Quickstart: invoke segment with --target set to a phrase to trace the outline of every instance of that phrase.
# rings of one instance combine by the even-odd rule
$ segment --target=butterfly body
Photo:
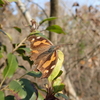
[[[45,78],[49,76],[54,68],[54,67],[56,64],[58,58],[57,55],[56,46],[54,46],[52,42],[47,39],[44,38],[39,36],[33,35],[32,35],[28,37],[29,42],[30,40],[31,46],[31,50],[32,48],[30,59],[33,60],[35,65],[37,65],[37,71],[38,69],[41,73],[42,71],[42,78]]]

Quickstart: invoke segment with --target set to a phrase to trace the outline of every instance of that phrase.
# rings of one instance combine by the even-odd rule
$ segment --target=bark
[[[58,14],[59,8],[58,10],[59,6],[59,0],[50,0],[50,17],[58,17],[59,13]],[[50,32],[49,35],[49,39],[55,44],[57,44],[57,33]],[[54,20],[49,22],[49,26],[57,24],[56,25],[58,24],[58,20]]]
[[[31,25],[31,22],[32,18],[30,14],[26,9],[25,6],[21,1],[22,0],[18,0],[16,3],[19,9],[22,13],[24,16],[24,17],[29,25]]]

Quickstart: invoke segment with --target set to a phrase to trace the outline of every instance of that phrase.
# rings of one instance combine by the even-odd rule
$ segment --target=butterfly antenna
[[[56,45],[55,47],[55,51],[56,50],[64,46],[70,45],[74,45],[71,43],[67,43],[65,44]]]

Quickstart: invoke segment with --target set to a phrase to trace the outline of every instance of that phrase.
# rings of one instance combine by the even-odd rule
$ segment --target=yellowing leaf
[[[58,50],[57,54],[58,52],[58,60],[56,65],[52,73],[51,74],[48,78],[49,82],[52,82],[57,75],[58,75],[60,71],[64,60],[64,56],[62,52],[59,50]]]

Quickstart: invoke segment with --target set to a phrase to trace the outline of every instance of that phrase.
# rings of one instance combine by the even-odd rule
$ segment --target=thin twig
[[[99,44],[94,48],[93,47],[93,51],[92,49],[89,53],[85,54],[87,55],[73,62],[76,62],[76,64],[74,64],[74,66],[68,69],[65,76],[77,65],[80,61],[86,58],[87,58],[88,55],[92,56],[91,55],[95,50],[97,48],[99,48],[100,44]],[[72,63],[71,62],[71,64],[72,64]]]
[[[16,48],[15,46],[15,49],[11,52],[13,53],[25,42],[27,38],[25,38],[25,40],[24,38]]]

